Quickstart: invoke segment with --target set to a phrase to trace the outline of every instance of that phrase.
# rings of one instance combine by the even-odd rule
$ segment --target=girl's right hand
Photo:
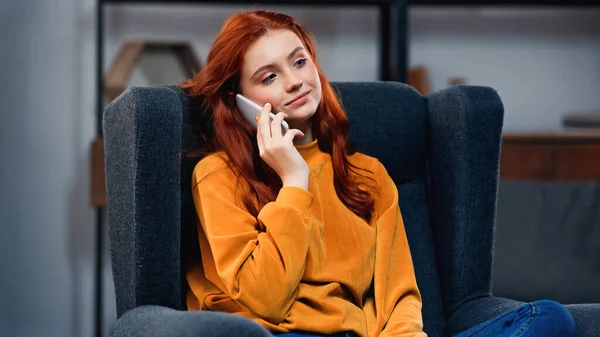
[[[295,137],[303,138],[304,134],[299,129],[290,129],[284,136],[282,133],[282,122],[287,116],[284,112],[277,113],[275,118],[270,122],[271,105],[268,103],[262,108],[260,117],[257,122],[257,140],[260,156],[279,176],[284,186],[294,186],[308,190],[309,170],[308,165],[294,146],[293,141]]]

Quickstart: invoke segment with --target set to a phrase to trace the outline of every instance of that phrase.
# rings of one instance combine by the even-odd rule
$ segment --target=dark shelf
[[[449,1],[439,0],[409,0],[409,5],[422,6],[500,6],[509,6],[513,7],[520,6],[543,6],[566,7],[600,7],[600,1],[596,0],[591,1],[575,0],[571,1],[567,0],[509,0],[453,0]]]
[[[120,4],[148,4],[152,3],[159,4],[207,4],[230,5],[255,4],[302,5],[354,5],[361,6],[368,5],[372,6],[379,5],[392,4],[397,2],[397,0],[253,0],[225,0],[221,1],[215,0],[100,0],[105,3]],[[420,6],[548,6],[571,7],[600,7],[600,1],[568,0],[465,0],[407,0],[409,5]]]
[[[214,0],[100,0],[105,3],[118,4],[151,4],[151,3],[168,5],[175,4],[207,4],[230,5],[256,4],[265,5],[271,4],[284,5],[311,5],[315,6],[322,5],[344,5],[349,6],[353,5],[362,6],[367,6],[388,5],[396,3],[398,0],[254,0],[224,0],[220,1]]]
[[[205,4],[225,6],[232,5],[260,5],[333,6],[378,6],[380,14],[379,27],[380,68],[379,73],[380,78],[385,81],[393,80],[406,83],[408,60],[408,7],[413,6],[417,7],[434,6],[465,6],[532,7],[600,7],[600,0],[585,1],[579,0],[548,1],[520,0],[454,0],[450,1],[436,0],[220,0],[97,0],[96,20],[97,24],[96,35],[96,73],[97,87],[96,91],[97,135],[102,138],[102,116],[104,104],[104,74],[103,70],[104,50],[104,6],[109,4],[118,5],[125,4],[134,5],[153,4],[170,5],[195,4],[200,5]],[[103,274],[103,223],[104,209],[97,209],[96,234],[95,303],[95,337],[103,336],[102,327],[103,297],[102,286]],[[392,39],[392,32],[398,32]]]

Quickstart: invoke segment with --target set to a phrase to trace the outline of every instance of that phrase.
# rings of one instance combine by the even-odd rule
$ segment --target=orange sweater
[[[411,256],[398,203],[398,194],[394,183],[378,160],[360,153],[350,156],[350,161],[357,166],[371,171],[378,185],[373,221],[369,224],[349,210],[336,195],[333,182],[333,169],[330,155],[320,151],[316,140],[309,144],[296,147],[310,167],[309,190],[293,187],[282,187],[276,200],[265,205],[256,218],[247,212],[236,197],[236,177],[226,165],[223,154],[212,154],[201,160],[194,169],[192,181],[195,207],[199,218],[198,229],[202,263],[188,266],[186,274],[190,289],[187,295],[188,310],[209,310],[230,312],[250,318],[276,333],[298,330],[324,334],[346,331],[353,331],[362,337],[393,336],[427,336],[422,332],[421,299],[415,278]]]

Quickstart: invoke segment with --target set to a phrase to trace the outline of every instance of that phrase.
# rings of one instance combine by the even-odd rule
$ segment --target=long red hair
[[[367,221],[371,220],[374,204],[374,200],[369,190],[373,191],[372,183],[365,185],[365,179],[374,182],[372,178],[360,174],[359,171],[366,171],[351,164],[347,157],[355,152],[348,140],[349,124],[348,119],[332,87],[317,64],[314,45],[308,32],[293,18],[285,14],[263,11],[253,11],[234,15],[225,22],[208,55],[205,67],[190,80],[180,86],[193,101],[201,101],[202,105],[191,109],[190,114],[202,114],[194,118],[209,126],[202,133],[204,154],[222,151],[228,156],[230,168],[237,173],[238,181],[244,182],[250,193],[244,193],[242,202],[252,214],[257,215],[259,210],[267,203],[275,200],[282,183],[277,174],[260,158],[256,141],[256,131],[244,120],[235,103],[235,93],[239,92],[238,84],[245,54],[251,45],[270,30],[290,30],[298,36],[317,67],[322,89],[322,98],[316,112],[311,119],[312,132],[318,143],[320,150],[331,155],[334,172],[334,186],[339,199],[354,213]]]

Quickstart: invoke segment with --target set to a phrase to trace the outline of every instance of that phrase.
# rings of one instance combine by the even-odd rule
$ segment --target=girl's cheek
[[[261,101],[265,103],[267,102],[271,103],[271,104],[273,108],[277,108],[281,106],[283,102],[281,102],[281,100],[279,97],[275,96],[267,96]]]

